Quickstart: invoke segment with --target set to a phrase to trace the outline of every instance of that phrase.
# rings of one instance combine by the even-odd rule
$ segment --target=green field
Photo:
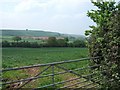
[[[16,36],[21,36],[19,37],[23,36],[30,37],[28,36],[33,37],[64,37],[62,38],[67,37],[69,38],[69,41],[73,41],[77,39],[79,39],[84,40],[85,38],[85,36],[81,35],[66,34],[63,34],[55,32],[42,31],[32,30],[0,30],[2,33],[1,37],[0,38],[0,42],[5,41],[13,42],[13,39],[12,38]],[[38,42],[40,44],[45,42],[42,40],[38,40],[31,38],[22,38],[21,42],[22,41],[34,42]]]
[[[2,31],[2,36],[59,36],[61,34],[54,32],[43,31],[37,30],[39,31],[35,30],[27,30],[29,31],[25,30],[8,30],[4,29],[6,30],[1,30],[0,31]]]
[[[81,58],[88,57],[88,49],[86,48],[3,48],[2,51],[2,62],[3,68],[7,68],[18,67],[31,65],[38,64],[43,64],[53,62],[58,62],[68,60],[80,59]],[[5,72],[3,74],[3,78],[7,81],[12,80],[16,80],[30,77],[35,75],[47,67],[39,67],[37,68],[25,69],[21,70]],[[40,87],[49,84],[51,84],[52,80],[51,77],[45,77],[47,78],[38,79],[35,81],[33,81],[26,85],[25,87],[29,87],[31,88],[36,87]],[[67,63],[60,66],[62,66],[68,69],[74,70],[72,69],[80,68],[84,67],[88,65],[88,61],[86,60],[84,61],[79,62]],[[59,82],[64,80],[68,80],[74,78],[75,78],[79,77],[73,74],[67,73],[66,74],[58,75],[55,76],[55,82]],[[67,85],[74,83],[80,82],[86,80],[82,78],[81,79],[74,81],[69,82],[64,84],[57,85],[57,87],[59,87]],[[75,71],[78,73],[82,75],[87,75],[85,74],[89,73],[88,70],[83,70],[79,71]],[[52,72],[52,68],[51,68],[46,71],[48,72],[45,72],[41,75],[51,74]],[[54,68],[55,73],[62,72],[65,70],[57,69],[59,68]],[[86,84],[90,83],[91,82],[87,82]],[[3,86],[4,88],[8,86]],[[85,84],[84,82],[83,86]],[[77,87],[79,86],[74,86]]]
[[[15,36],[2,36],[1,38],[0,36],[0,40],[3,41],[14,42],[13,37]],[[40,44],[44,42],[41,40],[37,40],[30,38],[22,38],[21,42],[22,41],[35,42],[39,43]]]
[[[88,56],[88,52],[87,48],[3,48],[2,51],[2,60],[3,68],[17,67],[36,64],[46,63],[53,62],[57,62],[65,60],[76,59],[83,58]]]

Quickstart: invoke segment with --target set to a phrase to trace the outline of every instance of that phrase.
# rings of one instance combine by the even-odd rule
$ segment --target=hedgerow
[[[91,58],[92,57],[101,57],[98,59],[93,59],[91,62],[91,64],[101,64],[101,66],[94,70],[97,71],[102,71],[104,70],[106,72],[101,72],[99,76],[101,77],[101,87],[107,89],[112,90],[118,88],[120,88],[120,4],[118,3],[106,1],[104,2],[103,0],[99,0],[99,2],[91,2],[95,5],[93,6],[97,6],[97,8],[99,9],[95,10],[88,11],[87,15],[97,24],[94,26],[90,26],[91,30],[87,30],[85,34],[88,36],[88,46]]]

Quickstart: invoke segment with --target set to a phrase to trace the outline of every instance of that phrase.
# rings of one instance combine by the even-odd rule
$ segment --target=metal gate
[[[98,76],[99,72],[103,72],[105,71],[94,72],[90,69],[98,67],[101,65],[97,65],[91,66],[89,65],[89,61],[92,59],[96,59],[99,57],[93,57],[91,58],[85,58],[73,60],[69,60],[57,62],[49,63],[45,64],[41,64],[29,66],[25,66],[17,68],[10,68],[4,69],[0,71],[2,74],[1,84],[3,89],[15,88],[19,89],[24,88],[38,89],[43,88],[54,88],[54,89],[69,88],[73,89],[80,88],[99,88],[100,81]],[[10,74],[12,78],[8,77],[9,75],[7,74]],[[14,72],[18,71],[17,72],[17,73]],[[30,71],[31,69],[31,73]]]

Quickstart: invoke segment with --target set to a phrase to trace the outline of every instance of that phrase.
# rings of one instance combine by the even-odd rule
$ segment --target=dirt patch
[[[30,77],[33,77],[36,76],[38,73],[40,73],[40,68],[39,67],[35,67],[35,68],[28,68],[28,69],[23,69],[23,72],[22,73],[25,73],[27,76],[26,78],[30,78]],[[25,82],[18,82],[18,83],[13,83],[13,84],[11,84],[6,87],[6,89],[19,88],[22,84],[24,84]],[[37,79],[33,80],[28,83],[30,87],[35,87],[37,85],[36,82],[38,82],[38,80]],[[19,77],[19,74],[17,78],[17,80],[23,79]],[[27,81],[26,81],[27,82]]]
[[[63,76],[63,80],[72,80],[72,79],[75,79],[75,80],[69,82],[64,83],[64,86],[63,87],[69,86],[67,88],[78,88],[83,86],[92,83],[93,82],[87,81],[87,82],[84,82],[85,81],[87,80],[83,78],[80,78],[80,79],[75,79],[75,78],[79,78],[79,76],[76,76],[76,75],[70,74],[70,73],[66,74]],[[90,86],[93,86],[94,84],[91,85],[84,88],[90,88]],[[83,82],[83,83],[82,82]]]
[[[24,69],[27,74],[31,76],[35,76],[36,75],[40,72],[40,68],[38,67],[34,67],[36,68],[32,68]]]
[[[22,86],[22,82],[18,82],[18,83],[11,84],[5,87],[7,88],[4,88],[9,90],[10,88],[10,90],[14,88],[18,88],[21,84]]]
[[[71,80],[79,77],[71,74],[67,74],[65,75],[64,75],[63,79],[66,80]],[[67,82],[63,85],[66,86],[72,85],[79,82],[79,80],[72,80],[74,81]],[[70,88],[76,88],[78,86],[76,85],[74,86],[67,87]]]
[[[29,76],[27,77],[34,77],[39,74],[41,70],[40,71],[40,67],[34,67],[36,68],[32,68],[24,69],[25,73]],[[27,87],[31,88],[35,88],[36,87],[38,83],[36,83],[40,80],[36,79],[35,80],[31,80],[27,85]],[[25,85],[25,87],[26,87],[26,86]]]

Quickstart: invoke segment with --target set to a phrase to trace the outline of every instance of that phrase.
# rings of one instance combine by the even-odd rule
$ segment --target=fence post
[[[52,66],[52,78],[53,88],[55,88],[55,84],[53,83],[55,83],[54,72],[54,63]]]

